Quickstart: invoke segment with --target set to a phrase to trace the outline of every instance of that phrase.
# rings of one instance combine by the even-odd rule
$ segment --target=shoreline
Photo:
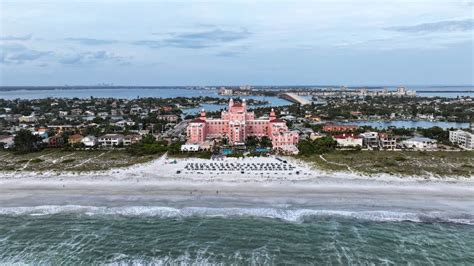
[[[318,217],[331,215],[380,221],[401,221],[424,222],[436,221],[466,224],[474,224],[474,181],[467,179],[441,179],[405,178],[383,175],[374,178],[346,172],[329,173],[310,168],[304,162],[291,158],[284,158],[296,168],[280,174],[267,172],[268,176],[257,173],[240,175],[238,171],[219,175],[207,173],[198,175],[194,172],[186,176],[176,173],[176,169],[192,163],[209,163],[210,160],[190,158],[182,159],[171,159],[163,156],[156,160],[122,169],[80,174],[28,173],[0,174],[0,215],[42,215],[62,213],[74,213],[134,216],[186,217],[190,216],[247,216],[282,219],[292,222],[300,222],[314,216]],[[274,158],[259,159],[248,159],[258,163],[278,161]],[[233,158],[228,162],[239,163],[247,163],[244,159]],[[300,175],[287,175],[292,171],[301,171]]]
[[[292,221],[299,221],[307,216],[335,215],[382,221],[439,221],[469,224],[474,224],[474,182],[470,180],[428,180],[416,178],[401,178],[385,175],[375,178],[369,178],[354,174],[341,172],[334,174],[311,170],[312,176],[285,178],[281,177],[263,178],[257,175],[250,176],[226,175],[216,179],[211,175],[182,177],[169,171],[188,161],[206,161],[202,159],[184,159],[176,164],[168,164],[165,156],[151,162],[113,171],[108,171],[92,174],[69,174],[53,175],[46,173],[39,175],[34,173],[8,176],[0,173],[0,215],[17,215],[26,214],[37,215],[76,212],[129,215],[187,216],[190,212],[194,215],[216,216],[236,215],[277,218]],[[301,169],[305,170],[303,162],[295,161]]]
[[[324,181],[319,183],[298,182],[266,183],[246,183],[208,182],[194,183],[175,181],[150,181],[142,183],[135,183],[131,181],[114,182],[98,180],[92,182],[84,181],[73,181],[51,182],[24,180],[19,182],[2,182],[0,190],[0,215],[49,215],[60,214],[115,215],[130,217],[184,218],[189,217],[247,217],[281,219],[290,222],[300,222],[317,217],[342,217],[377,221],[442,222],[474,225],[474,184],[454,183],[389,183],[359,182],[355,180],[338,183]]]

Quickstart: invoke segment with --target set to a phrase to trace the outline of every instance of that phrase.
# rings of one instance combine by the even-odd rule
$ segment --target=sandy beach
[[[242,212],[260,210],[266,217],[268,211],[277,209],[286,211],[305,210],[324,212],[336,212],[352,216],[362,214],[387,219],[420,219],[420,215],[437,219],[459,219],[469,223],[474,222],[474,183],[466,179],[428,180],[421,178],[399,178],[391,176],[366,177],[348,173],[326,173],[311,169],[303,163],[286,158],[266,158],[228,159],[217,161],[198,159],[171,159],[164,157],[149,163],[112,171],[79,174],[63,173],[1,173],[0,178],[0,212],[6,213],[18,211],[18,207],[36,207],[27,211],[40,212],[88,206],[99,206],[128,208],[126,212],[139,213],[150,211],[150,206],[180,209],[185,208],[197,208],[201,211],[210,212],[208,208],[221,210],[215,215],[237,208]],[[280,171],[235,171],[219,172],[208,170],[184,171],[185,167],[191,163],[198,164],[212,163],[228,163],[238,167],[242,164],[252,163],[256,164],[279,163],[292,165],[292,170]]]

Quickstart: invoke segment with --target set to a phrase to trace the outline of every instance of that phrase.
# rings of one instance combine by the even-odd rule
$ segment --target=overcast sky
[[[401,0],[343,1],[333,0],[319,1],[277,0],[267,1],[247,0],[191,1],[57,0],[0,0],[0,85],[94,85],[100,83],[112,83],[116,85],[289,85],[293,84],[310,85],[474,85],[474,0]]]

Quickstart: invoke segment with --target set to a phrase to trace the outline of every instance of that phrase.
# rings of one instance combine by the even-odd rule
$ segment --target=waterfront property
[[[336,141],[338,146],[343,147],[362,147],[363,143],[363,138],[359,136],[352,134],[344,134],[337,135],[333,137]]]
[[[115,146],[122,145],[124,140],[124,136],[120,134],[107,134],[100,137],[99,137],[98,141],[101,146],[106,147],[111,147]]]
[[[450,131],[449,134],[449,140],[454,144],[458,145],[462,148],[465,149],[470,150],[474,149],[474,134],[470,132],[461,130],[457,130],[455,131]]]
[[[390,135],[386,133],[380,132],[382,133],[378,133],[379,145],[381,149],[390,150],[394,150],[396,147],[397,141],[396,137]]]
[[[83,136],[79,134],[73,134],[75,135],[70,135],[68,138],[68,144],[73,145],[81,143],[81,142],[83,138]]]
[[[289,130],[284,120],[277,118],[273,108],[268,117],[262,118],[256,118],[255,113],[247,110],[247,106],[245,100],[236,103],[231,99],[229,102],[228,110],[222,111],[220,119],[207,118],[206,113],[202,111],[200,117],[190,122],[187,128],[187,144],[194,144],[201,145],[210,140],[220,139],[221,140],[226,139],[229,145],[245,145],[246,137],[256,137],[260,139],[267,136],[271,141],[273,148],[287,152],[297,152],[296,146],[299,140],[299,136],[298,132]]]
[[[423,137],[415,137],[408,139],[401,142],[402,147],[421,151],[432,151],[437,150],[437,141],[429,138]]]
[[[358,129],[358,126],[356,125],[340,124],[336,124],[328,123],[323,126],[323,131],[326,132],[349,132],[354,131]]]
[[[95,136],[91,135],[87,135],[89,136],[84,137],[81,141],[82,144],[87,147],[93,147],[97,145],[98,144],[98,140]]]
[[[397,138],[386,133],[382,132],[366,132],[359,135],[363,138],[363,146],[369,149],[376,149],[393,150],[397,148]]]
[[[128,146],[139,142],[142,138],[142,136],[138,134],[129,134],[131,135],[124,136],[123,140],[123,144],[124,146]]]

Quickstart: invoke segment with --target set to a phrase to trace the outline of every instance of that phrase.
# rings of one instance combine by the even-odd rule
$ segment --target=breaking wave
[[[17,216],[23,215],[38,216],[61,214],[79,214],[91,216],[106,216],[111,215],[129,217],[181,218],[198,217],[220,217],[224,218],[241,217],[247,217],[279,219],[287,222],[306,223],[325,217],[333,217],[350,218],[382,222],[397,221],[404,221],[420,223],[453,223],[474,225],[474,215],[465,213],[461,214],[450,215],[440,212],[422,212],[418,213],[412,212],[386,211],[356,211],[334,210],[301,209],[277,208],[221,208],[199,207],[185,207],[181,208],[150,206],[99,207],[95,206],[65,205],[42,205],[44,206],[24,207],[6,207],[0,208],[0,215]]]

